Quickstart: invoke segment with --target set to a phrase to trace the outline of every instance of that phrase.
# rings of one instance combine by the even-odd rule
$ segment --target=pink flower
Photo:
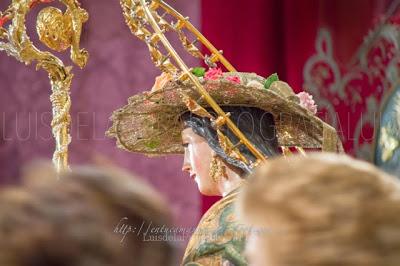
[[[240,77],[236,76],[228,76],[226,79],[234,83],[240,84],[241,82]]]
[[[221,69],[222,68],[210,68],[205,74],[204,78],[207,80],[216,80],[221,77],[222,77],[223,73]]]
[[[315,115],[317,112],[317,104],[316,106],[314,99],[313,101],[313,96],[306,92],[301,92],[297,94],[297,96],[300,100],[300,105],[304,108],[310,111]]]

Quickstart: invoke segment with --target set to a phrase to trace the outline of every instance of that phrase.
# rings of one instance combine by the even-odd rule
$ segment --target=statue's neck
[[[239,188],[239,187],[246,181],[237,174],[233,172],[232,173],[228,173],[228,178],[222,177],[219,179],[218,188],[221,196],[224,197],[233,191]]]

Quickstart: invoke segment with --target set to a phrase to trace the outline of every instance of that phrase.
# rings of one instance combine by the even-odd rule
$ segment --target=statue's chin
[[[220,196],[217,191],[216,193],[215,190],[211,188],[207,187],[205,187],[200,184],[196,181],[200,193],[205,196]]]

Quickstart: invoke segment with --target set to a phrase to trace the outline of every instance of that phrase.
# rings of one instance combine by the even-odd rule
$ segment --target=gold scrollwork
[[[69,112],[71,104],[70,93],[70,88],[73,75],[71,72],[72,67],[65,66],[59,58],[49,52],[41,51],[34,45],[27,34],[25,24],[26,20],[26,16],[34,5],[38,3],[49,3],[53,0],[13,0],[11,4],[5,12],[0,12],[0,51],[4,51],[10,56],[14,57],[19,61],[27,65],[36,62],[36,70],[41,68],[48,72],[52,91],[50,98],[53,110],[52,131],[56,144],[53,161],[58,172],[68,169],[68,146],[70,142],[69,128],[71,119]],[[71,48],[71,60],[82,69],[86,65],[88,58],[88,52],[84,49],[80,49],[80,38],[83,24],[88,20],[88,13],[82,8],[77,0],[58,0],[66,6],[65,14],[59,9],[52,7],[48,7],[40,11],[37,21],[37,31],[40,39],[47,47],[59,52],[64,51],[68,48]],[[9,20],[11,22],[6,29],[5,25]]]

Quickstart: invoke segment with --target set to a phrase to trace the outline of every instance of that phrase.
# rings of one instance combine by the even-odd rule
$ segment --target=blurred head
[[[307,157],[293,156],[286,160],[282,158],[269,161],[257,169],[253,176],[249,177],[249,184],[240,195],[238,203],[238,211],[242,221],[260,229],[262,233],[252,233],[246,248],[251,265],[272,265],[276,266],[291,265],[301,266],[320,265],[352,265],[391,266],[400,265],[400,189],[399,182],[367,163],[355,160],[343,155],[325,154],[316,154]]]
[[[218,156],[228,168],[237,173],[244,178],[250,171],[244,163],[228,156],[221,147],[218,138],[217,133],[209,119],[200,117],[189,112],[180,116],[185,128],[182,132],[182,140],[185,150],[182,170],[187,172],[196,182],[201,193],[207,195],[216,195],[216,186],[209,176],[211,160],[213,156]],[[224,112],[230,113],[230,118],[248,139],[254,145],[267,157],[272,157],[279,153],[278,143],[275,128],[273,116],[271,114],[257,108],[247,107],[223,107]],[[237,137],[227,127],[223,127],[222,131],[234,145],[239,142]],[[239,150],[248,160],[254,162],[256,159],[248,149],[244,145],[240,145]]]
[[[116,266],[139,265],[174,265],[174,251],[170,242],[164,241],[143,241],[143,234],[135,233],[143,223],[148,226],[151,222],[153,227],[170,226],[170,215],[165,204],[152,189],[138,180],[120,171],[107,169],[97,169],[84,167],[65,174],[58,182],[54,175],[50,181],[48,172],[41,170],[38,176],[31,175],[28,181],[21,187],[4,189],[0,195],[0,265],[15,266],[101,266],[111,265]],[[41,174],[45,175],[46,182],[41,181]]]

